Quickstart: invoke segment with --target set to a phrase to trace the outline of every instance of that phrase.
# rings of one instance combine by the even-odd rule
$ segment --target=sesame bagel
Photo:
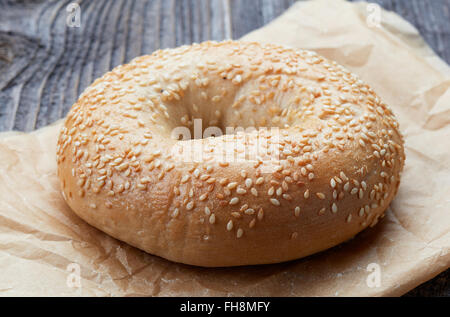
[[[376,224],[396,194],[405,158],[402,137],[394,115],[369,86],[341,66],[312,52],[274,45],[229,41],[210,42],[157,51],[150,55],[140,57],[105,74],[85,90],[68,114],[58,140],[57,153],[58,173],[64,198],[75,213],[94,227],[147,252],[176,262],[209,267],[274,263],[300,258],[334,246],[352,237],[367,227]]]

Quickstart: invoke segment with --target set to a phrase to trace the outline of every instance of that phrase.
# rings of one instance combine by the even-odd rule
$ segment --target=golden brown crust
[[[299,258],[329,248],[350,238],[368,226],[376,223],[395,195],[404,163],[403,141],[393,114],[368,86],[342,67],[311,52],[272,45],[228,41],[219,43],[210,42],[161,51],[134,59],[131,63],[116,68],[95,81],[81,96],[68,115],[59,137],[57,150],[58,170],[64,196],[72,209],[90,224],[117,238],[148,252],[178,262],[203,266],[226,266],[273,263]],[[203,126],[234,127],[279,127],[278,134],[271,129],[186,141],[176,141],[170,137],[174,127],[184,126],[192,130],[193,118],[202,118]],[[262,140],[266,143],[265,150],[250,159],[223,159],[221,150],[232,144],[237,147],[231,152],[238,157]],[[186,149],[199,149],[202,158],[194,162]]]

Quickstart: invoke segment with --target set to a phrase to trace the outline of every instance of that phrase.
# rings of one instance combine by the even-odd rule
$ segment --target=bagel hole
[[[223,120],[211,121],[207,124],[205,124],[205,120],[201,118],[194,118],[190,124],[177,127],[174,128],[173,139],[180,141],[184,140],[199,139],[204,139],[214,137],[220,137],[226,135],[233,135],[251,133],[255,131],[262,130],[269,130],[273,128],[281,128],[277,126],[267,126],[261,127],[249,125],[237,126],[239,125],[227,125]]]

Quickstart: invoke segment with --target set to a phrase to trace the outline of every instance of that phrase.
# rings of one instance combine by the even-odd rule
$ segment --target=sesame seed
[[[239,228],[237,231],[236,236],[237,238],[241,238],[243,235],[243,229]]]
[[[307,171],[305,167],[302,167],[301,170],[300,169],[302,175],[305,176],[307,175]]]
[[[316,196],[320,199],[325,199],[325,195],[323,193],[319,192],[315,194],[317,195]]]
[[[234,217],[239,219],[240,217],[241,219],[241,214],[238,212],[233,212],[230,214]]]
[[[245,180],[245,185],[248,189],[249,188],[251,187],[253,183],[252,179],[248,178]]]
[[[246,209],[244,213],[248,215],[253,215],[255,212],[255,210],[251,208],[247,209]]]
[[[249,207],[248,204],[245,204],[241,206],[240,211],[244,211],[245,210]]]
[[[256,181],[256,183],[255,181],[256,185],[259,185],[263,183],[264,182],[264,178],[263,177],[259,177]]]
[[[264,216],[264,212],[262,208],[261,207],[258,211],[257,217],[259,221],[260,220],[261,221],[262,220]]]
[[[343,188],[344,190],[348,192],[350,187],[350,183],[348,182],[346,183],[345,184]]]
[[[294,210],[294,214],[297,218],[300,214],[300,207],[298,206],[297,207],[296,206]]]
[[[276,199],[275,198],[271,198],[270,201],[273,205],[278,206],[280,206],[280,202]]]
[[[253,194],[256,198],[258,196],[258,192],[255,188],[251,188],[251,191],[250,189],[252,196]]]
[[[308,199],[310,195],[309,190],[308,188],[304,193],[304,198],[307,199]]]
[[[236,188],[238,184],[236,183],[238,182],[232,182],[227,185],[228,189],[232,190],[232,189]]]
[[[359,216],[362,217],[364,214],[364,208],[362,207],[359,212]]]
[[[205,207],[204,211],[206,215],[210,215],[211,213],[210,209],[208,208],[210,207],[205,206]]]
[[[128,168],[129,164],[125,162],[126,163],[123,163],[116,167],[117,170],[122,171]]]
[[[238,187],[236,191],[237,194],[246,194],[247,192],[245,189]]]
[[[337,213],[338,209],[336,203],[333,203],[332,205],[332,209],[331,207],[333,213]]]
[[[240,75],[236,75],[234,79],[232,80],[233,84],[237,84],[241,83],[242,79],[242,76]]]
[[[200,170],[199,169],[195,169],[193,173],[193,175],[197,178],[198,178],[200,174]]]
[[[337,199],[338,195],[337,190],[334,190],[332,194],[333,198],[333,199]]]
[[[362,180],[361,185],[364,191],[365,190],[367,189],[367,185],[365,181],[363,181]]]
[[[190,202],[186,205],[186,209],[188,210],[192,210],[194,206],[194,202],[190,201],[192,202]]]
[[[179,209],[177,208],[175,208],[172,214],[172,217],[175,218],[179,215]]]
[[[228,220],[230,221],[228,222],[226,227],[228,231],[231,231],[233,228],[233,221],[232,220]]]
[[[332,178],[330,181],[330,186],[333,188],[337,187],[336,186],[336,181]]]
[[[235,197],[231,199],[229,203],[231,205],[237,205],[235,204],[239,203],[239,198],[237,197]]]

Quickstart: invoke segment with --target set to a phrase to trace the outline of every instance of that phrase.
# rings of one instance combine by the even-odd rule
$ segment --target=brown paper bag
[[[56,174],[55,151],[57,135],[61,122],[28,134],[10,132],[0,134],[0,269],[0,289],[3,295],[121,296],[144,295],[173,296],[225,296],[229,295],[252,296],[363,296],[400,295],[450,267],[450,68],[426,46],[415,29],[395,14],[381,11],[381,28],[368,23],[366,3],[353,4],[334,0],[297,3],[279,18],[265,27],[249,34],[243,39],[277,43],[313,50],[348,67],[368,82],[395,112],[406,139],[406,165],[398,195],[390,207],[384,220],[372,229],[368,229],[350,241],[327,251],[300,260],[273,265],[232,268],[201,268],[173,263],[141,251],[114,239],[90,226],[71,212],[62,199]]]

